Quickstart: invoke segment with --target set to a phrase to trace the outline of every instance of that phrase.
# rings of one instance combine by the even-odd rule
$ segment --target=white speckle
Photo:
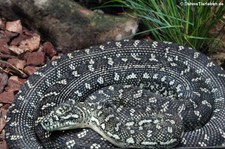
[[[90,149],[98,149],[102,146],[100,144],[94,143],[90,146]]]
[[[101,123],[101,127],[104,131],[105,127],[105,124],[103,123],[102,125]]]
[[[79,77],[80,76],[77,71],[73,71],[72,74],[74,77]]]
[[[91,85],[89,83],[85,83],[85,88],[87,89],[91,89]]]
[[[100,124],[98,119],[92,116],[90,120],[90,121],[95,122],[99,127]]]
[[[179,50],[178,48],[179,51],[184,49],[184,47],[183,46],[179,46]]]
[[[138,98],[142,97],[143,90],[138,90],[136,94],[133,94],[133,98]]]
[[[152,97],[148,99],[150,103],[156,103],[157,101],[156,97]]]
[[[88,65],[88,69],[93,72],[95,69],[94,69],[93,65]]]
[[[82,92],[81,92],[78,90],[77,89],[74,93],[78,95],[80,98],[82,96]]]
[[[152,142],[144,141],[140,143],[143,145],[151,145],[149,146],[153,145],[157,145],[159,143],[155,142]]]
[[[166,76],[163,76],[161,79],[162,83],[163,82],[166,80]]]
[[[134,122],[127,122],[125,125],[129,127],[134,125]]]
[[[120,79],[120,78],[119,74],[115,72],[114,75],[114,79],[115,81],[119,81]]]
[[[154,41],[152,44],[152,45],[155,49],[158,45],[158,42]]]
[[[133,138],[131,137],[127,139],[126,142],[130,144],[134,144],[135,143]]]
[[[200,115],[200,112],[198,111],[194,111],[195,115],[198,116]]]
[[[77,134],[77,136],[78,138],[82,138],[86,136],[87,132],[87,130],[85,130]]]
[[[106,122],[110,120],[108,119],[115,117],[113,114],[109,114],[111,115],[108,115],[105,119]]]
[[[128,79],[132,79],[137,78],[137,75],[133,73],[129,75],[125,78]]]
[[[72,54],[73,53],[69,53],[68,55],[67,53],[68,58],[70,59],[74,58]]]
[[[170,133],[174,132],[173,131],[172,127],[168,127],[168,130],[166,130]]]
[[[58,81],[55,83],[62,84],[66,85],[67,84],[67,80],[65,79]]]
[[[74,147],[75,143],[76,144],[74,140],[71,140],[66,142],[67,148],[69,148],[69,149]]]
[[[108,58],[108,64],[112,66],[114,63],[112,58]]]
[[[90,54],[90,49],[88,48],[84,50],[86,54]]]
[[[69,67],[71,70],[75,70],[76,68],[76,66],[72,64],[70,64]]]
[[[140,40],[135,40],[133,44],[134,47],[137,47],[140,42]]]
[[[115,43],[117,47],[121,47],[123,45],[119,42],[115,42]]]
[[[199,142],[197,143],[201,146],[207,146],[207,144],[203,142]]]
[[[153,77],[153,79],[157,79],[158,78],[158,74],[154,74]]]
[[[132,134],[135,134],[135,131],[134,130],[130,130],[131,135]]]
[[[143,78],[147,79],[150,78],[149,74],[148,73],[144,73],[143,76]]]
[[[120,59],[124,62],[127,62],[129,60],[126,58],[122,58]]]
[[[115,130],[118,131],[119,131],[120,127],[122,124],[121,122],[120,122],[116,124]]]
[[[152,130],[148,130],[147,133],[147,137],[149,137],[147,138],[152,137]]]
[[[148,120],[143,120],[139,121],[138,125],[139,123],[139,126],[141,126],[146,123],[152,123],[152,120],[150,119],[146,119]]]
[[[103,77],[99,77],[97,80],[97,81],[99,84],[103,84],[104,82],[104,81]]]
[[[131,57],[136,60],[139,61],[142,59],[137,56],[139,55],[135,53],[131,53]]]
[[[178,139],[171,139],[171,140],[164,142],[160,142],[161,145],[166,145],[171,144],[178,141],[176,140]]]
[[[109,132],[107,132],[108,135],[118,140],[120,140],[120,138],[117,134],[113,134]]]
[[[212,106],[207,100],[203,100],[202,103],[204,105],[209,106],[207,107],[212,108]]]
[[[156,59],[154,54],[151,54],[151,58],[148,60],[158,62],[158,60]]]
[[[199,52],[194,52],[194,59],[198,58],[200,54]]]
[[[99,48],[103,50],[106,48],[102,45],[100,45]]]
[[[95,62],[93,59],[90,59],[89,64],[93,65]]]

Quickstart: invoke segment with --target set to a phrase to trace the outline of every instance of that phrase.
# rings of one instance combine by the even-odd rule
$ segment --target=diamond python
[[[161,96],[168,96],[179,101],[183,101],[186,105],[183,111],[187,113],[187,117],[184,121],[184,131],[181,135],[181,140],[177,146],[185,147],[198,146],[212,146],[223,145],[225,142],[225,105],[224,101],[225,93],[225,73],[223,69],[212,62],[209,58],[190,48],[188,48],[168,42],[164,42],[132,40],[126,40],[119,42],[109,42],[103,45],[91,47],[83,50],[79,50],[63,56],[58,60],[46,65],[29,78],[17,95],[15,101],[11,106],[7,117],[6,136],[9,148],[24,148],[29,149],[33,148],[37,149],[48,148],[110,148],[115,147],[92,129],[79,129],[49,132],[44,130],[40,124],[43,119],[47,115],[59,105],[63,103],[72,101],[83,102],[98,90],[110,85],[118,84],[138,86]]]
[[[183,130],[182,121],[176,113],[180,107],[182,109],[183,104],[176,104],[176,101],[172,99],[166,99],[153,93],[141,88],[129,85],[120,85],[111,85],[100,89],[93,93],[83,102],[77,102],[71,99],[69,102],[60,104],[59,106],[43,119],[41,123],[45,130],[49,131],[73,129],[76,128],[91,128],[97,132],[106,139],[116,146],[124,148],[170,148],[178,144],[180,140],[180,135]]]

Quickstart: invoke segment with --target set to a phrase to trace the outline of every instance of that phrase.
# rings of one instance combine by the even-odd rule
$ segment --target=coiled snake
[[[126,40],[118,42],[109,42],[104,45],[94,46],[83,50],[79,50],[63,56],[58,60],[46,65],[29,78],[16,97],[15,102],[11,105],[7,120],[6,131],[6,138],[10,148],[33,148],[37,149],[48,148],[109,148],[116,147],[92,129],[77,129],[62,131],[49,132],[44,130],[40,124],[46,116],[59,105],[64,102],[71,104],[80,102],[81,103],[90,101],[93,95],[101,96],[98,90],[108,91],[104,88],[114,87],[117,84],[136,86],[146,94],[150,94],[154,97],[160,97],[159,99],[150,97],[144,97],[149,101],[155,102],[150,109],[161,109],[165,111],[170,111],[170,106],[164,102],[164,98],[169,98],[180,106],[173,105],[180,111],[181,120],[185,114],[185,117],[182,121],[184,128],[177,146],[219,146],[225,144],[225,105],[224,101],[225,93],[225,74],[222,69],[211,61],[207,57],[192,49],[167,42],[162,43],[154,41]],[[135,108],[133,100],[128,100],[128,108],[123,110],[121,114],[126,113],[132,114],[132,106]],[[109,103],[104,101],[98,104],[106,108],[111,105],[110,100]],[[127,143],[135,143],[135,139],[128,135],[127,138]],[[179,119],[170,127],[178,128],[180,124]],[[119,100],[119,103],[113,104],[118,111],[117,105],[124,105],[123,100]],[[149,130],[155,133],[161,130],[160,127]],[[121,99],[125,99],[131,95],[127,94]],[[144,113],[149,112],[145,110],[141,113],[145,119]],[[132,119],[138,122],[144,119]],[[156,147],[161,144],[158,141],[158,144],[150,147]],[[140,101],[141,106],[143,99],[136,98]],[[139,90],[131,88],[134,92]],[[98,98],[92,101],[98,102]],[[172,133],[169,137],[176,132],[171,131]],[[133,113],[135,118],[135,111]]]

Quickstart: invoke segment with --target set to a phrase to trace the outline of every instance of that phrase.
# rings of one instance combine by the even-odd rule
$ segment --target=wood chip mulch
[[[8,21],[0,18],[0,149],[7,149],[7,144],[5,140],[5,133],[4,129],[6,122],[6,117],[9,106],[13,102],[15,95],[26,80],[32,74],[49,61],[56,59],[59,55],[53,46],[51,42],[45,41],[46,42],[41,41],[40,35],[34,31],[30,31],[24,27],[22,25],[20,20],[12,21]]]

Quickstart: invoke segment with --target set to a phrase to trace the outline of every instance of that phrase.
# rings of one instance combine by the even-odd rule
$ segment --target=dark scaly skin
[[[177,110],[185,106],[185,105],[173,99],[162,97],[144,89],[130,85],[111,85],[100,89],[93,93],[83,102],[78,102],[74,100],[70,100],[69,103],[62,103],[42,120],[41,124],[46,131],[52,131],[73,129],[86,128],[91,128],[117,147],[128,148],[171,148],[177,145],[180,141],[183,130],[183,123],[181,119],[182,115],[182,111]],[[163,107],[163,105],[168,105],[168,108]]]
[[[192,49],[168,43],[163,43],[144,41],[124,41],[108,43],[102,46],[97,46],[84,50],[77,51],[71,54],[64,56],[60,59],[42,68],[36,73],[30,77],[16,97],[15,101],[12,105],[8,114],[8,119],[6,127],[6,138],[10,148],[16,149],[49,148],[102,148],[113,147],[109,142],[102,140],[100,136],[93,131],[88,129],[76,130],[61,132],[55,132],[50,134],[42,129],[39,125],[40,117],[45,116],[58,105],[71,99],[82,101],[91,93],[105,86],[112,84],[131,84],[136,86],[143,85],[150,89],[151,91],[156,92],[161,89],[163,94],[167,90],[175,93],[174,98],[192,98],[195,106],[190,106],[190,108],[194,108],[195,112],[191,113],[187,122],[187,127],[193,119],[199,119],[195,115],[203,112],[201,121],[195,125],[200,127],[183,133],[181,142],[178,146],[216,146],[224,143],[225,125],[224,96],[225,98],[225,73],[220,67],[214,64],[205,56]],[[211,109],[211,112],[205,112]],[[202,94],[199,99],[199,94]],[[161,88],[165,86],[164,90]]]

